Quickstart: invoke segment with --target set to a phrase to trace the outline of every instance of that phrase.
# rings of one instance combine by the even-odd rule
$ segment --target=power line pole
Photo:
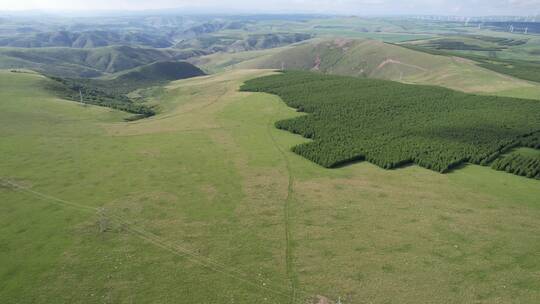
[[[85,108],[87,105],[84,101],[82,91],[83,90],[79,89],[80,101],[80,102]]]

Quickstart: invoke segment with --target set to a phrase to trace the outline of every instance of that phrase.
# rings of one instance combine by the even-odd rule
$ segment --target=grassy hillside
[[[49,74],[62,77],[96,77],[105,74],[115,73],[159,61],[176,60],[180,60],[198,54],[197,51],[165,50],[123,46],[115,46],[102,48],[86,49],[60,48],[37,48],[33,49],[15,48],[0,48],[0,68],[19,68],[30,69]]]
[[[404,47],[414,50],[434,55],[445,56],[449,57],[456,56],[474,61],[480,67],[499,73],[521,79],[540,83],[540,63],[539,58],[534,58],[534,60],[510,59],[506,59],[498,58],[498,54],[483,54],[484,51],[471,53],[469,52],[463,52],[465,47],[461,45],[454,48],[442,48],[436,47],[436,42],[429,42],[425,44],[403,44]]]
[[[135,90],[142,88],[164,84],[171,81],[183,79],[205,75],[205,73],[197,67],[187,62],[169,61],[162,61],[149,64],[116,74],[114,78],[106,79],[96,79],[86,80],[87,83],[92,84],[108,91],[121,94],[126,94]]]
[[[114,78],[108,79],[83,79],[65,78],[50,76],[49,77],[56,82],[46,87],[55,93],[59,96],[74,101],[108,107],[139,115],[130,118],[130,120],[149,117],[155,115],[155,110],[144,104],[131,99],[128,93],[141,89],[165,84],[171,81],[205,75],[202,71],[190,63],[184,62],[158,62],[140,67],[118,75]]]
[[[540,240],[539,181],[472,165],[445,176],[416,166],[390,171],[365,163],[334,170],[324,169],[289,151],[305,139],[273,128],[275,121],[300,116],[275,96],[259,93],[242,93],[237,90],[245,80],[266,75],[267,71],[233,71],[228,73],[178,81],[157,92],[151,103],[162,106],[163,112],[149,119],[126,123],[122,112],[60,100],[41,89],[44,78],[36,75],[0,73],[0,232],[0,303],[120,303],[124,302],[181,303],[316,303],[323,298],[344,303],[432,303],[500,302],[535,303],[540,295],[538,280]]]
[[[317,40],[291,48],[286,48],[279,52],[274,52],[237,64],[235,68],[261,68],[317,71],[330,74],[375,78],[422,84],[437,85],[468,92],[487,93],[516,89],[533,89],[540,93],[540,88],[536,85],[512,78],[478,67],[471,61],[453,57],[439,56],[373,40],[332,39],[334,40]]]

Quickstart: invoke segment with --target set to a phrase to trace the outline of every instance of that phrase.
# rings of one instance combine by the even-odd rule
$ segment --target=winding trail
[[[380,64],[379,64],[376,70],[380,70],[381,69],[387,65],[392,64],[396,64],[405,66],[413,68],[420,70],[424,72],[427,72],[428,70],[424,68],[417,65],[410,64],[401,62],[402,61],[391,59],[387,59]]]
[[[297,290],[297,280],[294,269],[292,246],[291,219],[291,207],[294,183],[294,178],[291,172],[290,163],[285,151],[280,147],[277,141],[271,132],[274,125],[275,117],[274,119],[270,118],[267,127],[267,132],[275,147],[279,152],[284,160],[288,176],[288,184],[287,195],[285,200],[284,209],[285,237],[286,245],[285,253],[286,261],[286,271],[291,290],[290,293],[290,303],[292,304],[296,302]]]

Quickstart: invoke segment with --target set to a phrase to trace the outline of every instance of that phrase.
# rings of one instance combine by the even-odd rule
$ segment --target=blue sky
[[[458,15],[468,16],[473,15],[535,15],[540,14],[540,0],[388,0],[248,0],[98,0],[0,0],[0,10],[81,10],[85,11],[100,10],[139,10],[177,8],[181,9],[220,12],[265,13],[330,13],[364,15],[427,14]]]

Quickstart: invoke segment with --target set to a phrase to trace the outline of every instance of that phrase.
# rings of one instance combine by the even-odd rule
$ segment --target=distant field
[[[274,128],[275,121],[301,116],[278,98],[270,94],[237,92],[245,80],[268,75],[270,71],[240,70],[174,82],[163,89],[148,90],[149,104],[159,106],[162,114],[132,123],[122,122],[127,113],[61,100],[44,90],[47,80],[37,75],[0,72],[0,228],[0,303],[312,303],[319,296],[344,303],[435,303],[535,303],[540,297],[539,271],[540,227],[539,182],[471,164],[446,176],[415,166],[390,171],[365,163],[332,170],[325,169],[291,152],[290,148],[307,140]]]
[[[470,35],[468,36],[451,36],[444,38],[414,42],[410,44],[401,44],[404,46],[414,50],[424,52],[435,55],[450,56],[457,56],[475,61],[481,67],[503,74],[530,81],[540,82],[540,57],[534,54],[534,47],[540,47],[537,41],[533,38],[515,37],[511,38],[495,37],[479,35]],[[524,50],[529,50],[529,57],[523,54]]]

